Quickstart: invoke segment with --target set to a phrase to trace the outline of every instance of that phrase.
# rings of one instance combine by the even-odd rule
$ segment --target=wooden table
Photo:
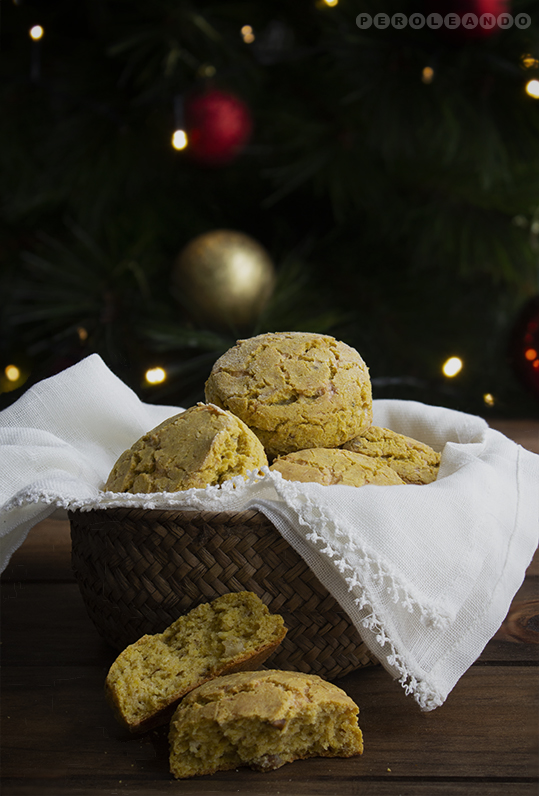
[[[352,673],[338,682],[361,707],[360,722],[366,742],[363,756],[350,759],[316,759],[296,762],[266,774],[245,769],[177,782],[168,773],[166,733],[159,729],[139,738],[129,737],[117,726],[103,698],[103,682],[115,653],[103,643],[87,616],[70,567],[70,542],[68,521],[47,520],[34,528],[2,577],[3,675],[2,690],[2,793],[6,796],[101,796],[161,794],[281,794],[369,796],[538,796],[539,682],[539,555],[535,557],[513,604],[517,609],[466,674],[462,677],[442,707],[424,714],[379,665]],[[492,423],[524,446],[539,453],[539,421]]]

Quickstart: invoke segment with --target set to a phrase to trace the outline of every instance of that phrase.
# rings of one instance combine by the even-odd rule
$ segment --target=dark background
[[[532,25],[478,36],[430,29],[359,29],[354,22],[359,12],[430,12],[439,5],[404,1],[383,4],[345,0],[330,8],[322,2],[136,2],[4,1],[0,9],[1,139],[0,406],[6,406],[34,383],[95,352],[146,401],[186,406],[200,399],[212,362],[238,338],[265,331],[303,330],[329,333],[357,348],[369,366],[375,397],[408,398],[486,415],[539,416],[539,369],[528,351],[539,351],[539,101],[526,93],[526,83],[539,77],[539,2],[446,2],[448,10],[505,10],[529,13]],[[264,311],[244,327],[232,315],[225,324],[197,318],[171,283],[179,252],[197,235],[218,229],[237,230],[259,241],[273,261],[277,285]],[[218,165],[171,147],[172,131],[184,123],[193,97],[225,91],[244,101],[254,129],[246,145]],[[463,369],[453,380],[442,375],[442,363],[451,355],[462,358]],[[144,372],[157,364],[166,369],[166,381],[148,386]],[[203,131],[219,148],[222,132],[214,119]],[[46,32],[39,42],[31,41],[28,30],[38,23]],[[10,381],[4,370],[15,364],[21,375]],[[242,26],[252,26],[254,41],[244,41]]]

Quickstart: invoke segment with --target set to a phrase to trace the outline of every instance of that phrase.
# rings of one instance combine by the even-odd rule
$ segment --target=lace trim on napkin
[[[449,625],[454,616],[437,606],[429,604],[418,596],[413,588],[405,587],[394,570],[351,538],[349,533],[341,529],[321,510],[320,506],[295,487],[295,482],[276,483],[278,492],[284,488],[287,503],[294,506],[300,524],[310,529],[305,538],[315,547],[316,551],[329,559],[333,567],[340,572],[349,592],[354,595],[353,602],[359,611],[368,610],[369,614],[360,620],[361,626],[372,634],[380,648],[384,648],[385,659],[407,695],[412,695],[422,710],[429,711],[443,704],[445,697],[441,691],[415,676],[407,664],[404,657],[398,652],[383,621],[375,612],[372,597],[367,584],[371,582],[380,587],[391,597],[393,604],[404,606],[409,613],[416,612],[425,626],[443,629]],[[335,537],[340,537],[362,557],[361,567],[353,568],[337,549],[328,542],[329,529]],[[279,473],[272,473],[278,479],[284,480]],[[308,519],[304,515],[306,507],[309,512]],[[362,636],[360,629],[355,621],[356,628]],[[379,659],[380,655],[377,650],[373,650]],[[329,584],[325,583],[326,589],[331,590]]]
[[[300,524],[310,529],[305,538],[315,546],[317,551],[331,560],[333,567],[339,571],[347,584],[349,592],[360,593],[353,601],[361,609],[370,604],[366,583],[371,582],[380,587],[390,596],[393,602],[406,608],[409,613],[418,611],[420,619],[426,627],[445,629],[454,617],[450,612],[444,611],[438,604],[431,604],[409,584],[405,585],[399,577],[396,570],[355,540],[347,530],[341,528],[309,497],[296,487],[294,482],[279,483],[285,481],[279,473],[273,473],[277,478],[276,487],[288,504],[293,506],[297,513]],[[359,567],[353,567],[338,549],[331,544],[328,537],[333,537],[336,541],[340,537],[347,548],[360,558]]]

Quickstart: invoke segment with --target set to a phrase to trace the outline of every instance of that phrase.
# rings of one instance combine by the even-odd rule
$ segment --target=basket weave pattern
[[[265,516],[257,511],[211,513],[118,508],[85,512],[71,512],[72,564],[89,616],[104,639],[118,651],[145,634],[161,632],[176,619],[197,605],[232,591],[248,590],[257,594],[272,612],[283,616],[289,634],[266,665],[317,674],[330,680],[376,662],[345,613],[300,557]]]

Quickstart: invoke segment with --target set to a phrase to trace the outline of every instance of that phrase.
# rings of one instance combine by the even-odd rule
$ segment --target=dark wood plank
[[[361,708],[360,723],[365,735],[365,753],[360,757],[341,760],[318,759],[290,764],[266,775],[246,770],[221,774],[206,779],[218,794],[221,782],[235,782],[239,792],[252,793],[254,787],[263,785],[272,790],[293,782],[293,793],[309,793],[312,782],[339,783],[339,794],[357,793],[357,779],[386,779],[389,773],[395,778],[476,780],[480,777],[520,781],[537,778],[538,682],[536,667],[473,667],[458,684],[443,707],[424,715],[396,682],[388,682],[387,675],[377,666],[346,677],[340,683]],[[84,777],[169,782],[166,730],[154,731],[140,738],[127,737],[116,724],[103,697],[103,683],[106,672],[96,667],[50,667],[6,667],[3,672],[2,718],[4,751],[3,777],[56,779],[59,783],[67,777]],[[197,781],[191,780],[182,784],[182,793],[197,792]]]
[[[473,666],[459,681],[443,706],[429,713],[421,713],[396,681],[387,684],[385,672],[380,669],[366,669],[342,679],[339,683],[361,708],[361,724],[366,736],[366,750],[362,773],[381,775],[388,766],[395,777],[414,770],[419,779],[426,776],[469,777],[533,777],[538,775],[538,717],[539,680],[537,667]]]
[[[40,581],[47,580],[74,581],[74,576],[71,566],[71,549],[70,526],[68,520],[47,519],[39,523],[31,529],[24,543],[13,555],[2,576],[2,582],[20,582],[36,580]]]
[[[539,628],[532,617],[539,613],[539,578],[528,576],[515,596],[510,611],[496,634],[486,647],[478,661],[503,661],[510,662],[517,659],[521,661],[539,661]],[[520,633],[518,639],[515,634],[514,622],[515,612],[521,612],[523,605],[528,607],[531,605],[535,606],[533,611],[527,623],[527,634]]]
[[[12,666],[23,665],[50,666],[55,664],[64,665],[110,665],[117,653],[102,640],[87,614],[77,583],[57,583],[53,584],[12,582],[0,584],[2,612],[2,664]]]
[[[488,419],[489,426],[501,432],[506,436],[532,452],[539,453],[539,420],[531,419],[516,420],[512,419]]]
[[[388,771],[385,781],[360,779],[344,784],[334,780],[309,781],[304,789],[295,782],[273,782],[265,777],[262,782],[250,781],[249,790],[245,791],[239,786],[238,779],[209,781],[205,778],[198,781],[164,783],[160,781],[140,782],[124,775],[122,779],[112,777],[87,780],[81,777],[68,776],[62,780],[30,779],[20,780],[10,779],[4,780],[3,796],[97,796],[120,796],[125,793],[129,796],[146,796],[186,794],[201,796],[212,796],[244,793],[248,796],[460,796],[537,796],[537,783],[518,780],[505,781],[493,780],[428,780],[423,782],[395,777]]]

